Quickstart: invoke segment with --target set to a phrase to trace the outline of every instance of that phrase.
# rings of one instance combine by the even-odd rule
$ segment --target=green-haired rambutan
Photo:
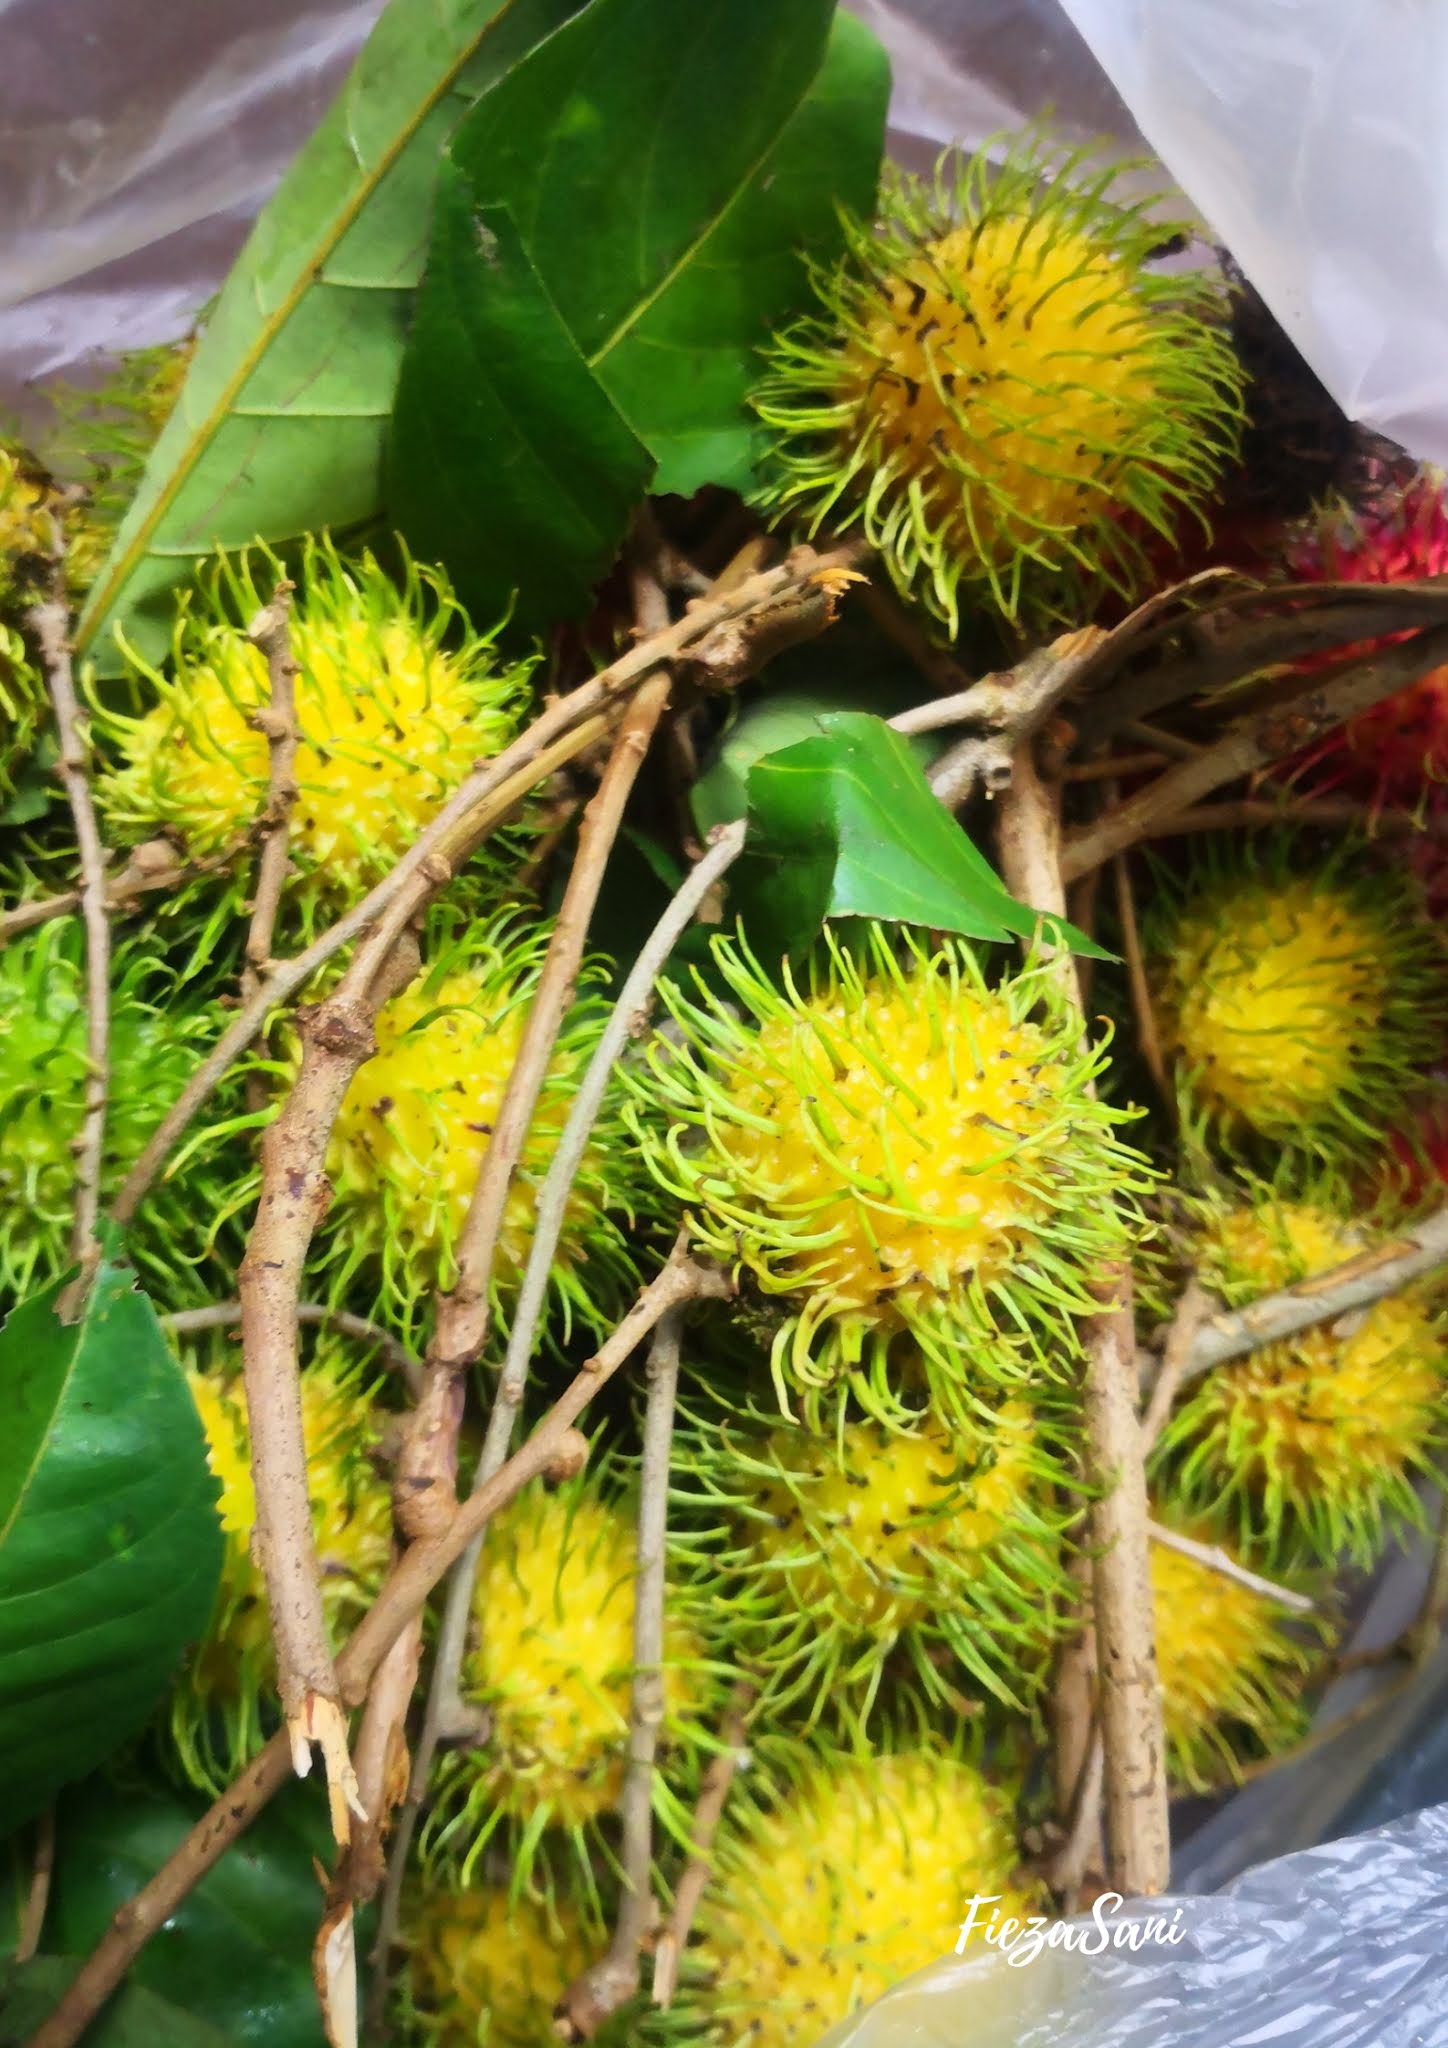
[[[712,1883],[699,1910],[699,1944],[690,1954],[679,2018],[697,2023],[720,2048],[797,2048],[951,1948],[972,1897],[993,1898],[1003,1919],[1042,1910],[1040,1889],[1022,1874],[1009,1803],[972,1765],[941,1749],[922,1748],[863,1759],[813,1760],[802,1765],[794,1788],[773,1807],[751,1802],[748,1780],[736,1792]]]
[[[492,635],[473,633],[440,571],[408,563],[399,584],[368,554],[345,562],[330,541],[312,538],[305,545],[291,624],[297,722],[301,738],[296,760],[298,795],[289,820],[290,898],[305,917],[354,899],[388,872],[477,761],[499,752],[513,736],[532,662],[499,665]],[[131,657],[136,680],[150,685],[157,700],[137,718],[108,712],[99,718],[120,758],[98,783],[98,795],[115,836],[132,842],[167,835],[191,858],[243,850],[268,799],[268,745],[255,720],[270,698],[265,657],[245,636],[246,625],[270,596],[278,565],[261,552],[215,565],[178,614],[169,676]]]
[[[171,1733],[182,1770],[192,1782],[215,1795],[256,1751],[280,1715],[271,1698],[275,1669],[264,1580],[251,1548],[256,1511],[244,1390],[238,1368],[227,1369],[223,1354],[213,1354],[209,1369],[189,1368],[188,1380],[206,1431],[208,1462],[219,1489],[217,1508],[226,1545],[221,1584],[210,1628],[172,1696]],[[391,1544],[390,1489],[374,1458],[381,1432],[376,1383],[358,1360],[324,1335],[301,1375],[302,1411],[314,1540],[317,1548],[324,1612],[336,1648],[369,1605],[387,1570]]]
[[[1204,1792],[1239,1776],[1244,1763],[1285,1750],[1305,1733],[1311,1719],[1305,1697],[1312,1680],[1322,1675],[1333,1630],[1322,1617],[1308,1617],[1165,1543],[1152,1542],[1150,1550],[1156,1653],[1170,1781],[1183,1789]],[[1224,1550],[1234,1561],[1248,1564],[1203,1521],[1156,1502],[1153,1517],[1182,1535]]]
[[[408,1901],[403,1931],[407,1954],[403,1993],[407,2037],[432,2048],[543,2048],[557,2040],[551,2015],[567,1989],[597,1955],[601,1941],[568,1900],[479,1881],[465,1888],[440,1883],[418,1890]]]
[[[51,493],[47,476],[23,450],[0,441],[0,610],[13,616],[45,594],[46,562],[54,547],[56,530],[51,511]]]
[[[1175,1064],[1189,1119],[1232,1140],[1248,1135],[1329,1158],[1374,1147],[1420,1080],[1421,1069],[1440,1051],[1448,1024],[1448,994],[1440,945],[1409,876],[1372,867],[1343,850],[1308,866],[1288,836],[1274,834],[1241,849],[1212,848],[1174,889],[1163,873],[1163,897],[1146,931],[1154,1009],[1164,1048]]]
[[[88,1076],[85,944],[78,918],[55,919],[0,949],[0,1293],[17,1298],[65,1269],[75,1209],[76,1143],[83,1129]],[[115,949],[110,979],[110,1037],[102,1196],[112,1195],[220,1027],[214,1008],[175,1000],[172,976],[143,942],[131,941]],[[206,1206],[193,1179],[161,1180],[129,1241],[131,1253],[149,1274],[165,1276],[186,1259],[188,1245],[201,1255]]]
[[[0,799],[14,789],[16,775],[32,751],[46,716],[47,700],[43,679],[30,659],[20,634],[0,621]]]
[[[1445,1435],[1445,1321],[1430,1284],[1403,1290],[1341,1320],[1317,1325],[1214,1368],[1188,1387],[1159,1441],[1158,1460],[1169,1464],[1184,1509],[1232,1526],[1247,1548],[1273,1556],[1303,1546],[1324,1562],[1345,1554],[1362,1565],[1373,1562],[1389,1528],[1423,1520],[1415,1482],[1434,1476]],[[1348,1218],[1345,1201],[1326,1184],[1292,1201],[1269,1189],[1240,1205],[1207,1212],[1193,1250],[1203,1284],[1234,1308],[1318,1276],[1370,1249],[1370,1236]]]
[[[1010,617],[1079,619],[1083,584],[1132,593],[1145,559],[1140,533],[1172,534],[1179,506],[1205,503],[1235,442],[1243,378],[1225,332],[1225,293],[1215,274],[1156,272],[1150,258],[1175,229],[1115,192],[1118,168],[1092,168],[1083,152],[1055,158],[1041,141],[1016,142],[1002,164],[945,153],[929,186],[902,174],[887,185],[879,224],[846,223],[847,255],[813,282],[821,310],[777,336],[754,405],[770,434],[763,502],[804,519],[809,533],[860,524],[899,589],[956,631],[962,603],[986,603]]]
[[[760,1676],[773,1713],[803,1698],[814,1715],[830,1702],[866,1719],[891,1650],[903,1644],[927,1693],[940,1689],[934,1653],[943,1648],[962,1669],[970,1686],[1022,1706],[1022,1645],[1042,1649],[1071,1593],[1063,1571],[1062,1516],[1051,1500],[1068,1467],[1028,1401],[1004,1395],[947,1424],[927,1415],[913,1432],[890,1431],[873,1421],[845,1422],[831,1435],[754,1416],[686,1411],[675,1442],[675,1550],[741,1662]]]
[[[523,1822],[522,1872],[542,1831],[550,1827],[579,1833],[614,1808],[622,1782],[630,1710],[637,1547],[632,1505],[613,1496],[602,1473],[590,1470],[552,1490],[536,1485],[524,1491],[489,1524],[473,1598],[474,1636],[462,1668],[462,1694],[487,1715],[491,1733],[480,1748],[449,1752],[438,1765],[424,1851],[470,1876],[500,1821]],[[665,1604],[665,1745],[681,1737],[702,1685],[700,1640],[676,1592]]]
[[[830,937],[802,987],[787,970],[777,989],[741,941],[715,940],[714,957],[734,1005],[699,984],[697,1001],[666,985],[662,994],[678,1033],[654,1038],[635,1123],[655,1178],[687,1205],[692,1240],[779,1301],[785,1314],[772,1353],[781,1398],[798,1389],[813,1427],[825,1392],[849,1386],[880,1420],[910,1426],[916,1411],[905,1397],[924,1377],[936,1406],[968,1417],[975,1389],[1047,1369],[1063,1376],[1076,1349],[1075,1317],[1093,1311],[1092,1277],[1128,1245],[1142,1164],[1116,1134],[1124,1115],[1093,1096],[1105,1049],[1083,1046],[1081,1019],[1039,962],[990,986],[965,943],[893,936],[869,926],[862,967]]]
[[[450,1287],[455,1279],[454,1254],[535,993],[551,927],[511,908],[452,937],[442,931],[424,976],[384,1006],[376,1022],[377,1053],[358,1071],[337,1117],[327,1161],[336,1196],[328,1227],[349,1275],[362,1260],[375,1261],[382,1279],[384,1313],[410,1331],[435,1286]],[[565,1317],[592,1326],[609,1313],[636,1276],[623,1231],[634,1215],[628,1156],[617,1103],[608,1102],[573,1185],[551,1280]],[[580,976],[580,996],[558,1038],[507,1203],[490,1289],[495,1318],[504,1322],[529,1251],[537,1197],[579,1081],[607,1018],[604,963],[595,960]]]

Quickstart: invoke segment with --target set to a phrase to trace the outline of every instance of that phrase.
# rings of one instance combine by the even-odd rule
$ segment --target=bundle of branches
[[[0,705],[4,711],[0,1351],[12,1414],[0,1561],[0,1719],[17,1882],[6,2024],[62,2048],[128,2003],[154,2041],[805,2041],[953,1944],[972,1896],[1034,1914],[1167,1884],[1172,1805],[1294,1755],[1336,1662],[1341,1585],[1425,1512],[1442,1467],[1445,963],[1431,917],[1443,886],[1448,524],[1440,480],[1356,447],[1345,421],[1260,449],[1294,363],[1275,336],[1268,391],[1238,352],[1231,276],[1161,263],[1170,230],[1115,201],[1115,172],[1030,135],[918,183],[878,170],[888,77],[870,35],[824,0],[701,8],[685,40],[667,0],[426,10],[392,0],[347,90],[273,200],[201,332],[63,407],[53,446],[0,456]]]

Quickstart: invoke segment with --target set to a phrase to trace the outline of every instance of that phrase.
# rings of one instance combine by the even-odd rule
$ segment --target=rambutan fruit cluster
[[[515,731],[533,661],[500,662],[495,633],[480,636],[471,629],[441,572],[408,562],[396,581],[368,554],[345,561],[330,540],[309,539],[304,549],[290,626],[299,745],[295,765],[297,796],[288,822],[289,900],[307,930],[321,908],[343,909],[390,870],[477,762],[501,751]],[[97,789],[111,833],[124,844],[166,836],[192,859],[244,852],[267,801],[269,754],[258,718],[270,699],[263,652],[247,638],[246,626],[268,600],[281,565],[259,555],[216,563],[195,599],[178,607],[169,674],[130,654],[134,682],[151,701],[136,717],[107,710],[102,721],[117,758]]]
[[[771,1361],[782,1404],[798,1396],[810,1424],[846,1391],[891,1427],[911,1426],[921,1389],[937,1414],[969,1415],[973,1388],[1060,1374],[1077,1347],[1076,1319],[1096,1306],[1089,1288],[1097,1267],[1126,1251],[1143,1166],[1118,1136],[1123,1117],[1092,1092],[1106,1053],[1082,1042],[1080,1018],[1040,963],[990,985],[969,947],[948,938],[934,947],[869,927],[857,958],[828,933],[802,984],[785,967],[776,986],[742,940],[716,939],[712,955],[728,999],[697,979],[693,998],[674,985],[662,991],[675,1031],[652,1041],[634,1120],[643,1152],[662,1189],[684,1203],[691,1237],[781,1310]]]
[[[1205,503],[1234,444],[1240,413],[1241,373],[1224,330],[1226,298],[1214,277],[1158,271],[1151,259],[1174,228],[1118,195],[1118,169],[1093,166],[1083,152],[1055,161],[1039,141],[1013,145],[998,164],[989,145],[970,160],[947,152],[929,185],[903,175],[887,180],[878,223],[848,222],[846,257],[813,280],[820,309],[777,336],[754,405],[768,432],[766,505],[802,521],[808,533],[859,525],[900,590],[955,633],[964,606],[985,605],[1011,618],[1078,617],[1083,588],[1103,585],[1130,594],[1146,562],[1140,532],[1173,533],[1179,507]]]
[[[1448,1006],[1443,950],[1411,878],[1375,866],[1351,846],[1314,861],[1290,835],[1272,833],[1244,848],[1211,845],[1177,877],[1159,870],[1160,895],[1145,933],[1155,1018],[1163,1049],[1174,1066],[1188,1122],[1237,1151],[1256,1142],[1338,1159],[1376,1147],[1443,1043]]]
[[[409,1900],[404,1930],[407,1950],[402,2015],[409,2037],[434,2048],[475,2048],[483,2040],[492,2048],[540,2048],[554,2038],[553,2011],[567,1989],[596,1954],[598,1935],[583,1924],[577,1909],[566,1897],[484,1881],[462,1886],[444,1882],[418,1888]]]

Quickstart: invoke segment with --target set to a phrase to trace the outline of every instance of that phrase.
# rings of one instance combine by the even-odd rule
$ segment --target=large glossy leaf
[[[223,1548],[201,1422],[151,1307],[127,1269],[103,1263],[82,1319],[65,1325],[56,1314],[57,1286],[15,1309],[0,1333],[0,1380],[7,1421],[0,1439],[0,1756],[0,1830],[42,1808],[58,1786],[86,1772],[141,1727],[161,1697],[185,1647],[207,1623],[219,1576]]]
[[[741,487],[750,481],[751,424],[744,403],[765,337],[805,296],[805,255],[828,256],[839,242],[838,204],[866,210],[874,197],[889,71],[869,31],[822,0],[595,0],[498,84],[460,127],[448,155],[467,184],[480,233],[464,233],[459,210],[441,213],[403,376],[389,474],[389,512],[420,551],[441,554],[479,608],[497,609],[516,587],[525,623],[558,617],[556,591],[571,579],[577,610],[608,550],[579,544],[572,463],[579,434],[585,462],[599,453],[609,398],[652,458],[656,491],[688,493],[709,482]],[[570,364],[565,402],[550,410],[556,353],[501,341],[500,328],[516,316],[525,334],[539,323],[544,299],[599,390],[592,409]],[[485,343],[508,359],[511,400],[531,422],[526,457],[512,434],[488,441],[492,390],[480,402],[476,386]],[[621,447],[602,504],[614,509],[608,546],[616,545],[640,483],[634,453]],[[501,300],[509,267],[525,258],[512,313]],[[559,504],[552,518],[537,483],[550,472]],[[461,318],[477,339],[467,351],[453,331]],[[505,209],[516,233],[498,232],[498,209]],[[511,529],[511,545],[497,550],[499,527]]]
[[[877,717],[857,711],[818,715],[822,731],[756,759],[747,774],[747,847],[734,872],[730,901],[743,916],[754,948],[765,960],[798,953],[816,937],[825,920],[856,917],[911,924],[991,942],[1032,935],[1040,921],[1054,940],[1103,958],[1099,948],[1063,920],[1042,920],[1015,900],[951,814],[936,800],[912,745]]]
[[[203,2020],[138,1985],[128,1984],[111,2000],[85,2034],[86,2048],[235,2048],[229,2037]],[[21,2048],[54,2008],[82,1963],[79,1956],[39,1955],[17,1968],[10,1964],[0,1971],[0,2048]]]
[[[86,606],[80,634],[103,669],[115,663],[111,627],[118,622],[153,653],[165,642],[170,593],[212,546],[287,541],[313,528],[354,525],[380,511],[383,444],[403,352],[408,314],[427,245],[431,193],[441,149],[462,113],[541,38],[577,9],[582,0],[390,0],[336,102],[289,170],[231,271],[193,359],[177,408],[157,443],[138,494]]]
[[[648,454],[589,370],[525,253],[508,210],[474,208],[466,180],[445,161],[437,190],[433,260],[418,298],[413,348],[402,377],[395,416],[398,446],[408,451],[393,507],[416,552],[449,563],[458,592],[480,617],[500,612],[518,591],[515,619],[523,626],[542,625],[577,612],[613,557],[631,510],[645,491],[652,467]],[[488,277],[481,289],[474,279],[473,262],[481,261]]]
[[[133,1966],[131,1979],[219,2030],[239,2048],[325,2048],[311,1972],[311,1949],[322,1899],[313,1858],[332,1861],[323,1811],[306,1788],[289,1788],[193,1890]],[[64,1796],[58,1813],[56,1873],[46,1931],[46,1947],[67,1953],[86,1953],[101,1936],[115,1911],[166,1862],[205,1806],[157,1788],[122,1790],[94,1780]]]

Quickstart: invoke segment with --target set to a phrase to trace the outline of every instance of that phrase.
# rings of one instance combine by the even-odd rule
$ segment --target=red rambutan
[[[1294,778],[1308,777],[1317,788],[1334,788],[1369,799],[1377,807],[1415,808],[1425,801],[1441,806],[1448,791],[1448,669],[1445,665],[1358,715],[1288,766]],[[1448,575],[1448,482],[1442,472],[1425,468],[1399,490],[1384,493],[1358,512],[1333,511],[1289,553],[1289,570],[1299,581],[1394,583]],[[1391,635],[1334,650],[1332,661],[1369,654],[1405,636]]]

